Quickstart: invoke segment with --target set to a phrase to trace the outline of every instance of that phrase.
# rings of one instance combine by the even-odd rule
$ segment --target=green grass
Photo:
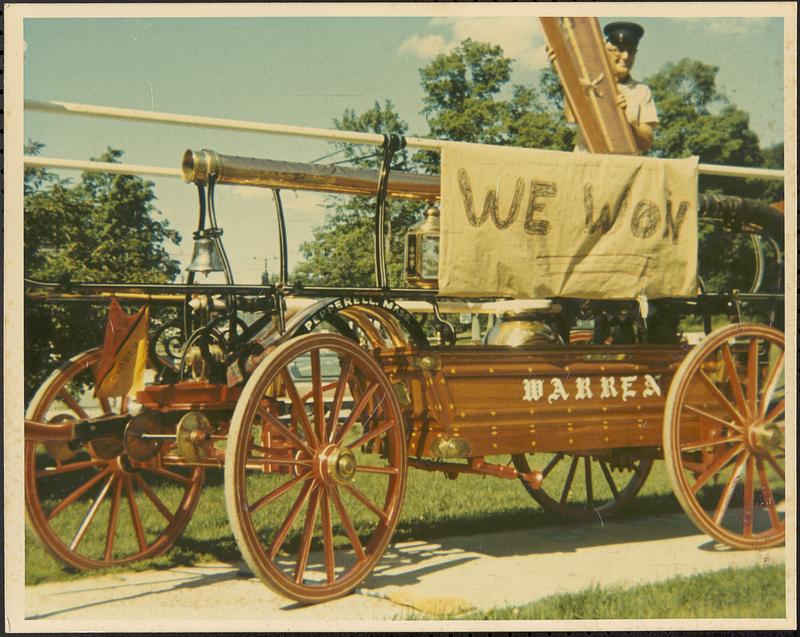
[[[507,607],[453,617],[436,619],[487,620],[615,619],[714,618],[781,618],[786,616],[785,597],[785,569],[783,564],[736,569],[732,568],[685,577],[677,577],[662,582],[631,587],[611,586],[602,588],[595,586],[576,593],[554,595],[520,607]],[[401,617],[407,620],[424,620],[432,617],[415,614]]]

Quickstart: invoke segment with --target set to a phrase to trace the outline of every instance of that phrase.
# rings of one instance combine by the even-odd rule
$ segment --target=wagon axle
[[[408,462],[409,466],[428,471],[442,471],[449,477],[455,477],[459,474],[463,473],[489,475],[509,479],[520,479],[532,489],[539,489],[544,477],[541,471],[536,470],[527,472],[519,471],[511,466],[486,462],[484,457],[472,457],[467,459],[467,464],[426,460],[417,458],[410,458]]]

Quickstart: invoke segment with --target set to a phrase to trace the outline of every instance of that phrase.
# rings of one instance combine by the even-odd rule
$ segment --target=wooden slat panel
[[[597,18],[551,17],[541,17],[540,21],[546,38],[555,55],[554,63],[563,87],[566,100],[572,111],[590,151],[596,153],[637,154],[637,148],[633,135],[624,113],[617,103],[616,81],[605,52],[605,47]]]

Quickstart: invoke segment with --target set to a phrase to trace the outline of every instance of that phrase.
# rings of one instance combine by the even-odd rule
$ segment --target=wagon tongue
[[[45,442],[58,440],[63,441],[72,441],[82,444],[96,440],[112,437],[121,438],[124,428],[130,420],[130,413],[120,415],[109,415],[57,423],[47,423],[25,419],[25,439],[29,441]]]

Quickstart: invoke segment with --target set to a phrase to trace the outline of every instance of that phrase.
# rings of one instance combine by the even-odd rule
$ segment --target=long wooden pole
[[[378,134],[315,128],[231,119],[217,118],[110,107],[55,101],[25,100],[24,104],[26,111],[35,111],[77,115],[83,115],[128,120],[133,120],[208,128],[213,128],[314,138],[353,143],[379,145],[383,143],[383,136]],[[442,141],[422,138],[408,137],[405,144],[410,147],[434,150],[441,149]]]
[[[167,124],[173,124],[206,128],[213,128],[314,138],[351,143],[379,145],[383,143],[383,136],[376,134],[266,123],[241,120],[206,117],[72,103],[68,102],[32,100],[24,101],[25,110],[30,111],[89,116]],[[699,164],[699,174],[773,180],[784,180],[784,170]],[[406,143],[408,147],[439,151],[445,142],[426,138],[406,137]],[[73,165],[52,166],[59,168],[83,170],[108,171],[98,166],[83,167],[90,162],[83,163],[72,160],[49,160],[65,162],[73,161]],[[179,176],[164,172],[172,169],[160,167],[134,167],[146,169],[146,172],[129,172],[124,174],[150,174],[162,176]],[[26,166],[31,158],[25,157]],[[124,164],[111,164],[118,168]],[[111,172],[123,172],[119,169]]]

